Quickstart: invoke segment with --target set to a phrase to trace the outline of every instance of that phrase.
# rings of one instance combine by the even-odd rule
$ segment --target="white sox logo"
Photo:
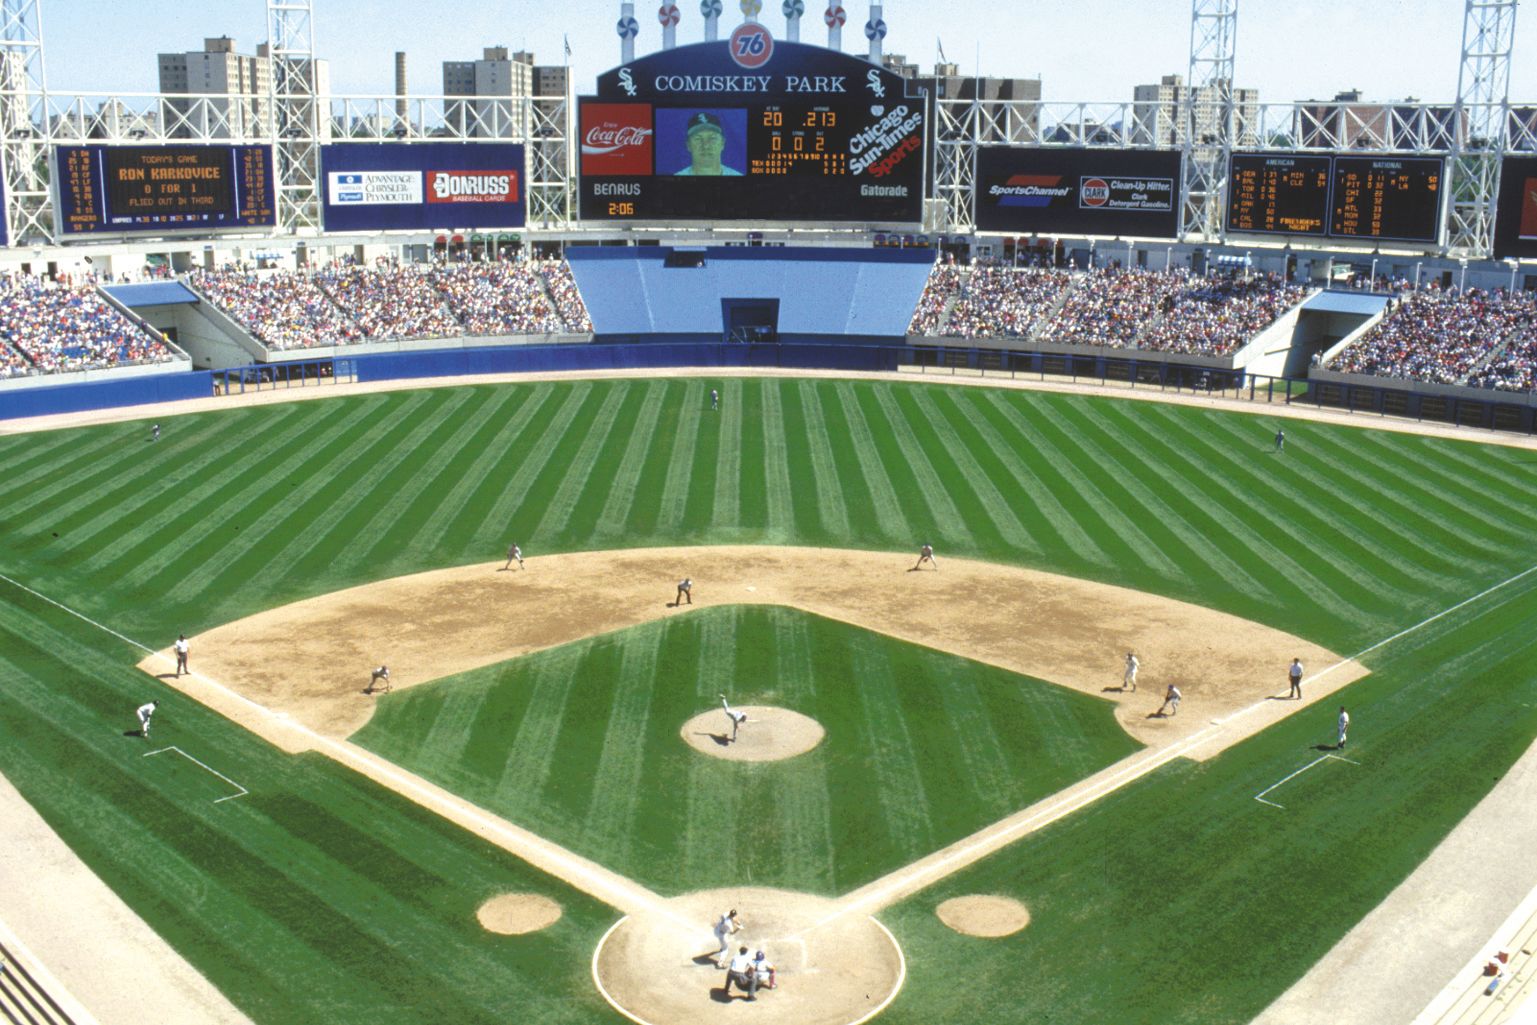
[[[867,87],[879,98],[883,98],[885,94],[885,90],[880,78],[879,72],[872,69],[867,74]]]
[[[630,69],[626,68],[621,68],[618,74],[619,82],[621,86],[625,91],[627,95],[633,97],[637,95],[637,89]]]

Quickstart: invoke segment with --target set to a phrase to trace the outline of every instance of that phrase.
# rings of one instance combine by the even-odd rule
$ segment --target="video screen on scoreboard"
[[[1334,160],[1330,237],[1434,243],[1439,236],[1443,166],[1440,158],[1374,157],[1336,156]]]
[[[1494,256],[1498,259],[1526,259],[1537,258],[1537,156],[1510,156],[1503,159],[1494,236]]]
[[[1283,154],[1233,154],[1230,163],[1227,212],[1227,231],[1261,234],[1326,234],[1330,208],[1331,158],[1325,155]]]
[[[1441,157],[1380,157],[1295,153],[1239,153],[1230,158],[1226,226],[1230,233],[1304,235],[1343,239],[1432,243],[1438,241],[1444,168]]]
[[[1178,234],[1178,210],[1182,165],[1179,151],[997,147],[979,148],[976,167],[976,226],[981,230],[1017,233],[1173,238]]]
[[[579,213],[583,220],[919,223],[922,218],[926,121],[924,96],[907,96],[905,79],[854,57],[813,46],[772,40],[766,27],[747,22],[728,41],[680,47],[638,59],[599,77],[598,95],[580,98],[578,118],[580,153]],[[739,51],[754,50],[747,63]]]
[[[269,227],[275,225],[275,182],[271,147],[224,145],[121,146],[90,145],[55,149],[58,231],[64,236],[97,233],[153,233]]]

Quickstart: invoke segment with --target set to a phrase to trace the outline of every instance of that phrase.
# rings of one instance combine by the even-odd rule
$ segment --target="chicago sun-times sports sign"
[[[811,45],[774,40],[766,27],[751,22],[738,27],[727,40],[681,47],[648,55],[599,75],[596,94],[579,99],[579,212],[583,220],[668,222],[697,220],[769,223],[826,222],[915,225],[921,222],[927,143],[926,97],[899,76],[857,57]]]

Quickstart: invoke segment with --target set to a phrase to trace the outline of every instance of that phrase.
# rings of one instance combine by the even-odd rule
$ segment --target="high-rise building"
[[[1168,148],[1183,146],[1193,124],[1195,145],[1211,143],[1219,137],[1226,92],[1230,91],[1234,117],[1232,146],[1237,147],[1253,147],[1260,143],[1259,106],[1258,90],[1246,88],[1231,88],[1224,82],[1208,86],[1188,87],[1180,74],[1162,76],[1159,83],[1135,86],[1133,100],[1134,142]]]
[[[506,47],[485,47],[482,59],[470,61],[447,61],[443,63],[443,93],[448,99],[445,105],[445,117],[452,128],[466,136],[480,138],[509,138],[522,135],[523,101],[533,94],[533,68],[530,54],[527,62],[511,57]]]
[[[261,43],[255,55],[239,54],[231,37],[205,38],[203,51],[158,54],[160,92],[173,96],[208,97],[204,99],[169,99],[166,104],[166,135],[175,138],[260,138],[269,134],[273,69],[268,46]],[[313,60],[300,72],[308,76],[312,95],[323,96],[330,94],[328,61]],[[321,119],[323,132],[329,119]]]
[[[881,60],[885,68],[913,81],[928,91],[931,102],[980,100],[981,116],[978,128],[979,142],[1035,142],[1039,126],[1042,83],[1040,78],[1005,78],[961,75],[957,63],[937,62],[932,75],[922,75],[917,64],[908,62],[903,54],[885,54]]]

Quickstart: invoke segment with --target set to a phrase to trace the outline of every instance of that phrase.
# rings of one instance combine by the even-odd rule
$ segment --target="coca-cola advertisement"
[[[586,103],[581,106],[581,174],[586,175],[650,175],[653,171],[654,134],[651,106],[646,104],[620,104]]]

